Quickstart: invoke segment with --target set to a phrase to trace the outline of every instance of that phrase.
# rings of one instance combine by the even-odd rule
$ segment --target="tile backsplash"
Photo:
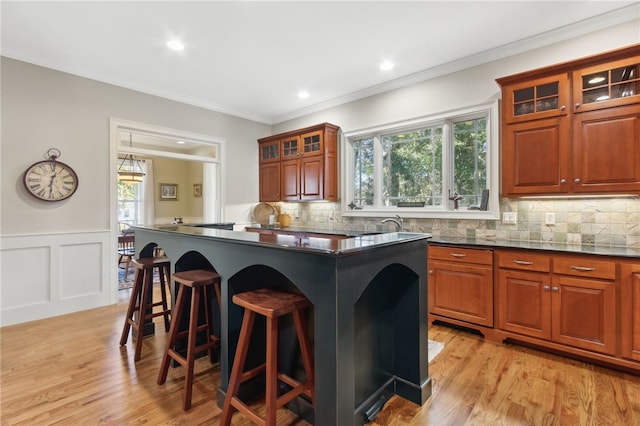
[[[538,242],[552,242],[594,246],[640,248],[640,198],[634,197],[619,198],[522,199],[502,199],[500,205],[501,212],[517,212],[517,224],[505,224],[500,220],[417,219],[405,217],[404,222],[406,230],[414,232],[428,232],[437,237],[450,238],[463,237],[490,240],[508,240]],[[341,217],[339,203],[279,203],[279,211],[291,215],[291,227],[304,227],[335,230],[380,231],[397,229],[395,224],[380,224],[381,218],[363,218]],[[545,225],[545,213],[554,213],[555,225]]]

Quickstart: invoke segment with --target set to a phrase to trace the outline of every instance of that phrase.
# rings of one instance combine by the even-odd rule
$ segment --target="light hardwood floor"
[[[0,329],[1,339],[1,395],[0,415],[2,425],[214,425],[219,423],[220,410],[212,400],[220,380],[219,365],[210,365],[205,357],[197,360],[192,409],[187,412],[182,411],[183,374],[181,368],[170,370],[167,382],[160,387],[156,381],[166,334],[162,325],[157,323],[156,335],[145,338],[141,360],[134,365],[131,340],[121,349],[119,342],[129,291],[120,291],[120,304]],[[640,377],[509,344],[491,343],[472,333],[438,325],[430,328],[429,338],[445,343],[445,348],[430,365],[429,371],[433,382],[433,396],[421,407],[396,397],[390,400],[373,424],[380,425],[640,425]],[[279,413],[279,425],[307,425],[282,408]],[[250,424],[236,412],[233,425]]]

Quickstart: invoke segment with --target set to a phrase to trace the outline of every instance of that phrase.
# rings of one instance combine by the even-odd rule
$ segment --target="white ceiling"
[[[57,2],[5,1],[1,2],[1,53],[5,56],[183,102],[271,124],[279,122],[316,110],[531,49],[640,17],[639,1],[290,1],[227,1]],[[177,37],[187,46],[183,52],[170,51],[165,44],[170,37]],[[385,59],[395,61],[395,68],[387,72],[379,71],[378,64]],[[311,96],[304,101],[296,97],[299,90],[307,90]]]

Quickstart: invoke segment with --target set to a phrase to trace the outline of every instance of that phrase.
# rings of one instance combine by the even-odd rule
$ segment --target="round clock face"
[[[24,184],[28,192],[36,198],[46,201],[60,201],[69,198],[77,190],[78,184],[78,177],[74,170],[69,166],[62,162],[51,160],[44,160],[36,163],[30,166],[26,171],[24,175]]]

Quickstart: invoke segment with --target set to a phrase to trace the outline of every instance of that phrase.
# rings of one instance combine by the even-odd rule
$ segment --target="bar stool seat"
[[[164,316],[165,330],[169,332],[169,327],[170,323],[169,318],[171,311],[168,306],[165,277],[169,278],[170,270],[170,260],[165,256],[132,259],[132,264],[135,268],[135,273],[134,282],[120,342],[120,347],[126,344],[130,330],[132,329],[136,332],[134,361],[138,361],[141,356],[142,342],[144,331],[144,325],[146,321],[159,316]],[[153,274],[155,269],[158,269],[161,288],[161,300],[157,302],[153,302]],[[157,312],[153,312],[153,307],[162,306],[162,310]]]
[[[219,344],[219,338],[214,335],[210,304],[211,290],[214,290],[219,306],[220,304],[220,276],[213,270],[196,269],[173,273],[171,278],[180,285],[175,305],[167,344],[164,353],[157,381],[158,385],[165,383],[168,373],[170,359],[174,360],[185,368],[185,391],[183,401],[183,409],[188,410],[191,405],[195,355],[206,350],[209,352],[210,359],[213,363],[214,355],[213,348]],[[191,304],[188,331],[179,331],[180,320],[187,300],[186,288],[191,288]],[[177,339],[187,338],[186,356],[181,355],[174,349]],[[205,323],[198,324],[200,299],[204,297]],[[203,332],[207,333],[205,343],[196,346],[197,334]]]
[[[310,397],[312,405],[314,402],[314,367],[310,341],[305,324],[303,310],[312,304],[305,296],[268,289],[259,289],[234,295],[232,299],[234,303],[245,308],[238,344],[222,412],[220,425],[229,426],[234,408],[241,412],[256,425],[276,426],[276,411],[302,393]],[[278,371],[278,317],[292,313],[307,379],[302,383]],[[256,313],[266,317],[267,328],[266,337],[266,362],[252,370],[244,371],[244,366],[246,359]],[[261,374],[266,371],[265,403],[266,415],[264,419],[237,397],[240,384]],[[278,396],[278,380],[293,388]]]

